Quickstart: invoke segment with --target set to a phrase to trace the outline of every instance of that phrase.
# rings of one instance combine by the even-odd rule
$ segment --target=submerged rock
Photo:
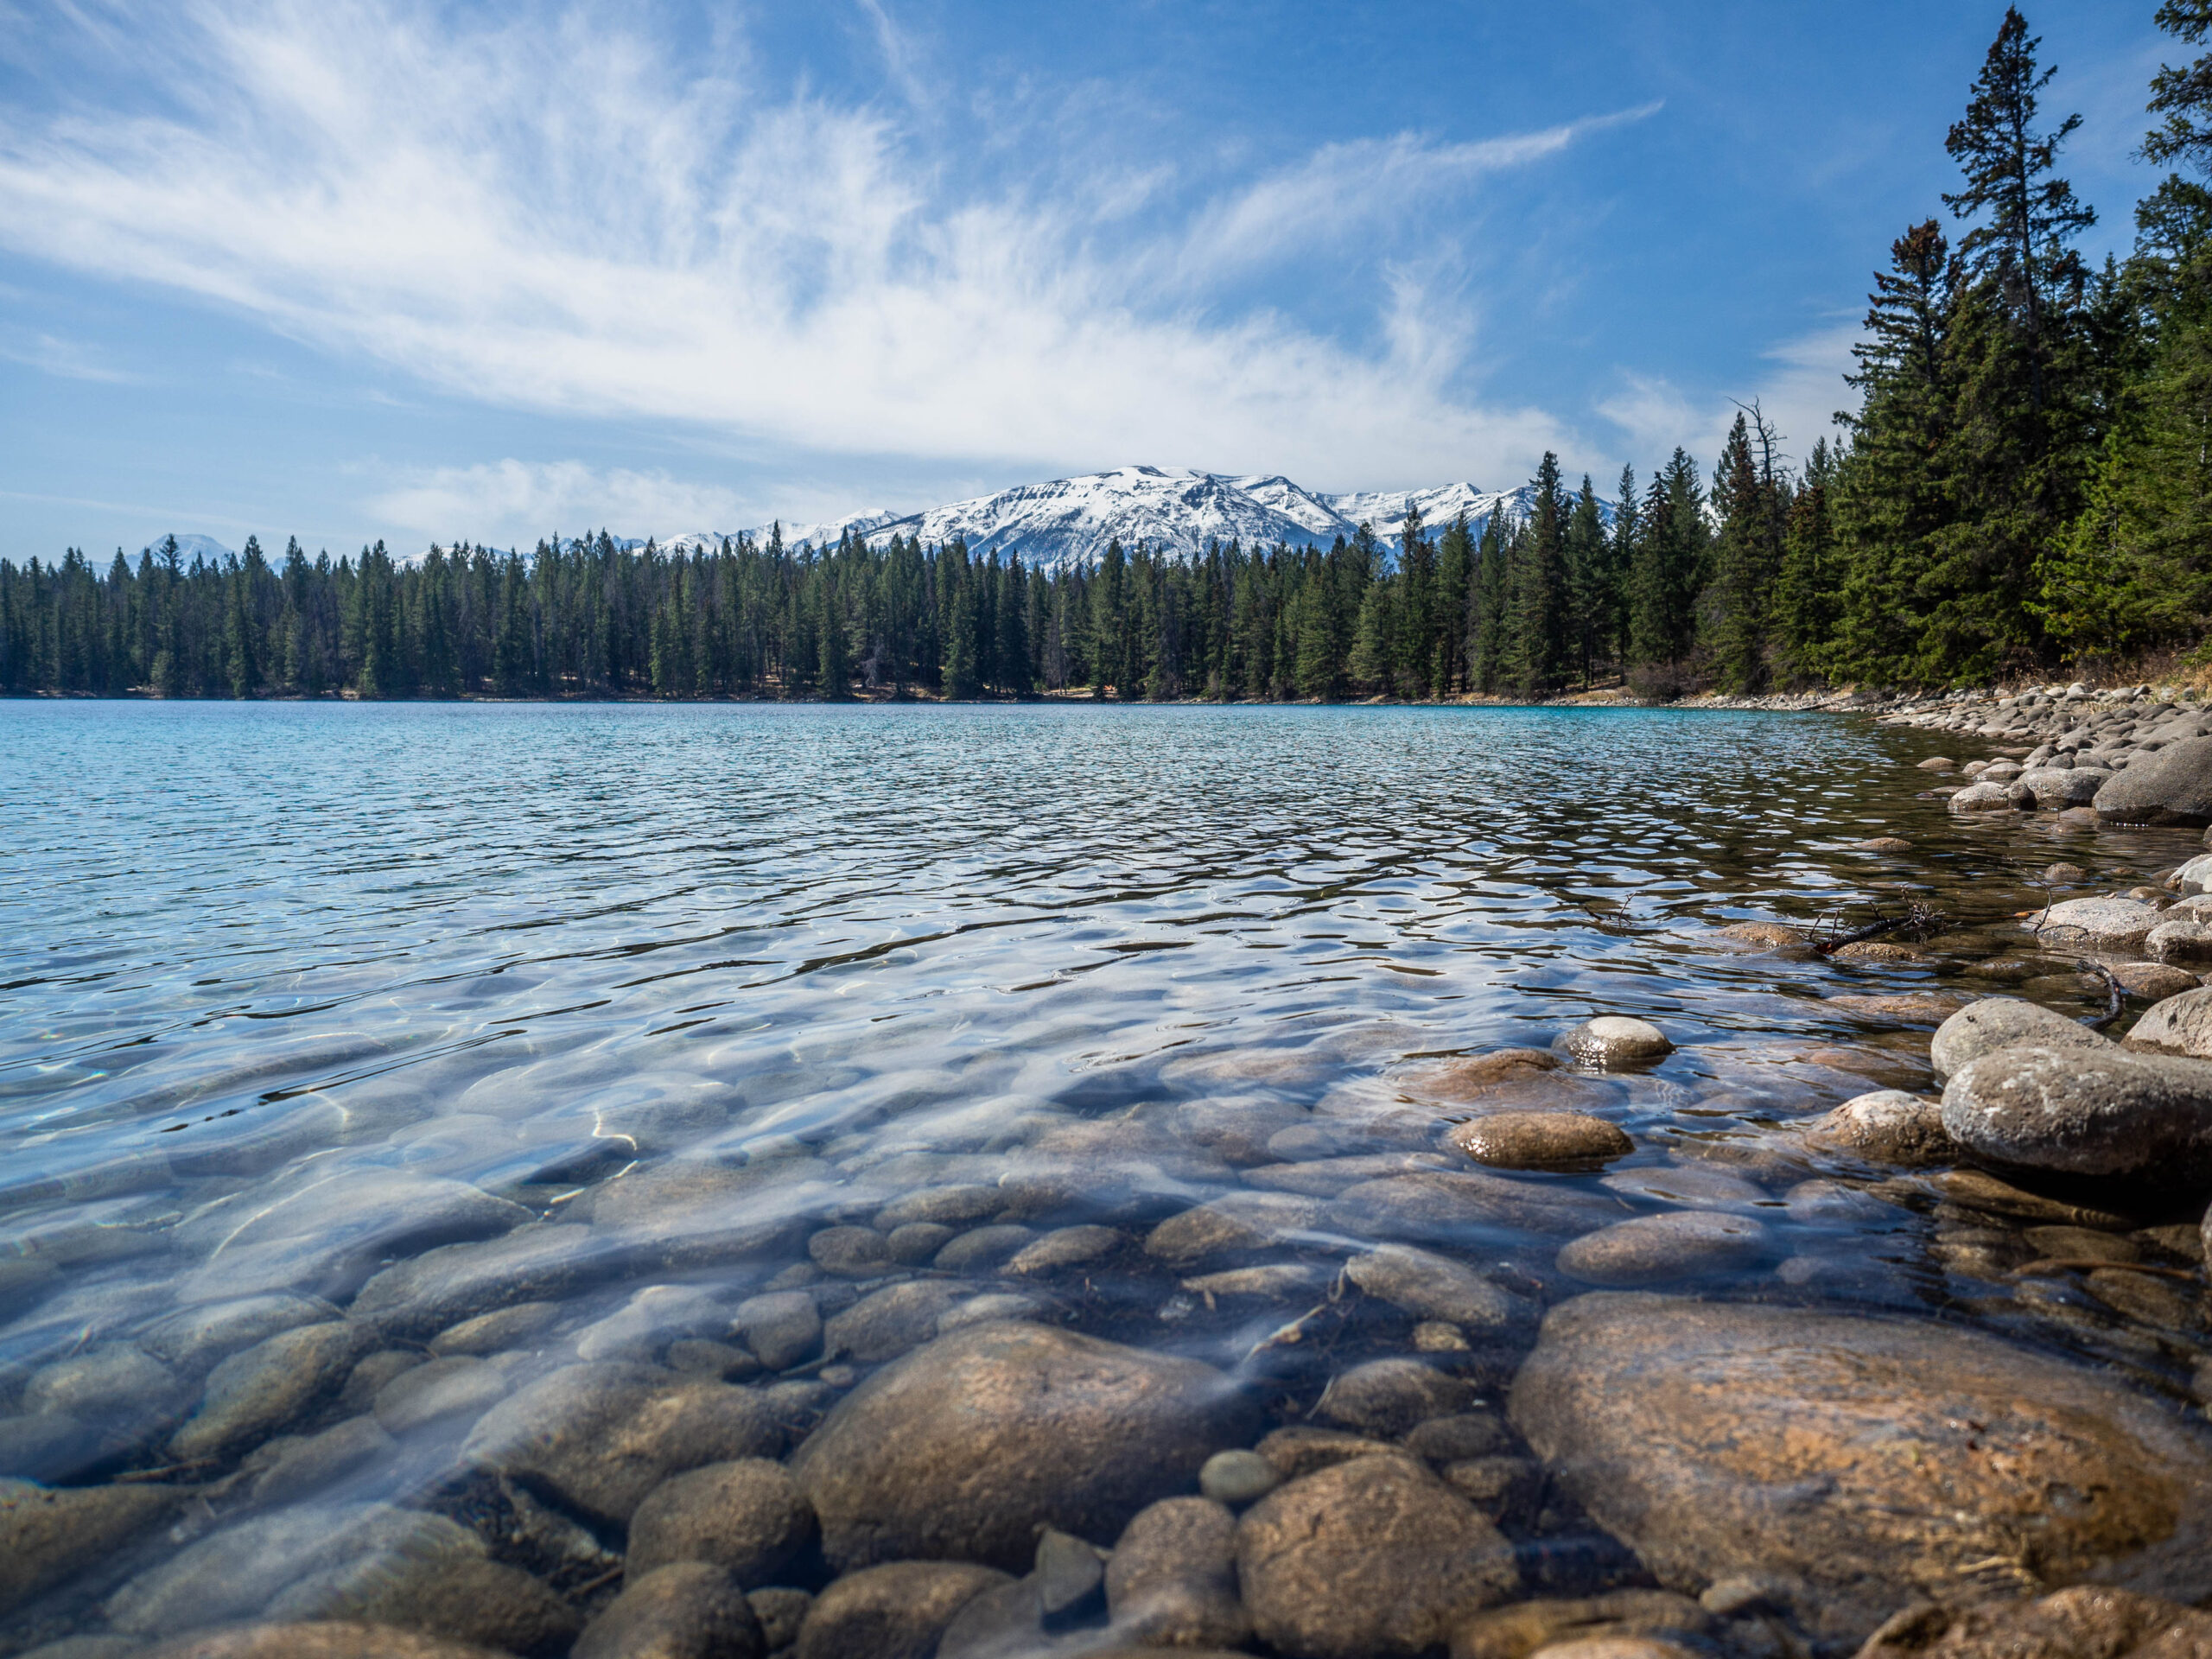
[[[1535,1170],[1585,1167],[1631,1154],[1635,1144],[1617,1125],[1591,1115],[1574,1111],[1545,1112],[1508,1111],[1486,1115],[1455,1128],[1447,1137],[1451,1144],[1478,1162],[1497,1167]]]
[[[571,1659],[761,1659],[766,1649],[766,1635],[744,1592],[727,1570],[700,1561],[683,1561],[642,1573],[632,1567],[626,1575],[622,1592],[586,1626],[572,1650]]]
[[[1270,1648],[1294,1659],[1376,1659],[1376,1656],[1419,1655],[1444,1643],[1458,1619],[1509,1598],[1520,1584],[1512,1548],[1491,1522],[1421,1465],[1405,1457],[1359,1458],[1308,1475],[1273,1492],[1243,1516],[1236,1528],[1236,1569],[1255,1634]]]
[[[1697,1210],[1685,1210],[1666,1214],[1642,1217],[1609,1226],[1573,1241],[1560,1249],[1556,1261],[1560,1272],[1585,1283],[1611,1287],[1642,1286],[1741,1268],[1756,1261],[1767,1249],[1767,1232],[1758,1221],[1745,1216]]]
[[[771,1409],[753,1390],[713,1382],[684,1380],[653,1368],[588,1363],[560,1369],[509,1397],[480,1420],[463,1448],[464,1458],[487,1471],[543,1485],[575,1510],[603,1522],[626,1524],[645,1497],[670,1476],[710,1463],[773,1455],[781,1450],[784,1433]]]
[[[708,1562],[725,1569],[747,1589],[771,1586],[815,1536],[815,1516],[784,1465],[768,1459],[753,1459],[715,1464],[673,1477],[656,1488],[640,1503],[629,1522],[627,1571],[640,1574],[677,1561]]]
[[[1961,788],[1948,798],[1948,810],[1955,815],[1966,816],[2014,810],[2013,786],[1997,782],[1977,782]]]
[[[225,1360],[210,1374],[201,1406],[170,1440],[170,1452],[181,1462],[224,1457],[275,1433],[345,1381],[356,1360],[374,1342],[372,1332],[351,1321],[333,1321],[286,1331]]]
[[[2107,1043],[2096,1053],[2069,1047],[2012,1046],[1983,1056],[1953,1075],[1943,1093],[1943,1124],[1954,1140],[1979,1158],[2000,1164],[2089,1177],[2138,1177],[2160,1186],[2212,1182],[2212,1061],[2133,1052]]]
[[[1592,1659],[1646,1659],[1683,1653],[1683,1647],[1650,1639],[1680,1636],[1694,1644],[1688,1652],[1707,1651],[1704,1639],[1716,1622],[1713,1615],[1688,1597],[1662,1591],[1625,1590],[1592,1597],[1534,1600],[1491,1610],[1461,1622],[1452,1636],[1452,1659],[1521,1659],[1540,1651],[1560,1659],[1582,1649]]]
[[[2194,1659],[2212,1650],[2212,1614],[2105,1586],[2082,1585],[2037,1599],[1954,1607],[1923,1601],[1886,1620],[1859,1651],[1859,1659],[1906,1659],[1910,1656],[1942,1659],[2113,1659],[2139,1654],[2145,1659]]]
[[[1213,1451],[1249,1442],[1256,1426],[1254,1409],[1223,1374],[1195,1361],[1129,1348],[1046,1326],[1000,1323],[973,1326],[940,1338],[879,1371],[839,1403],[791,1461],[793,1474],[820,1518],[825,1554],[846,1570],[897,1558],[964,1560],[1025,1570],[1039,1522],[1096,1541],[1109,1540],[1148,1502],[1189,1486]]]
[[[2022,1044],[2100,1050],[2111,1046],[2103,1036],[2052,1010],[2016,998],[1992,996],[1970,1003],[1945,1020],[1931,1040],[1929,1058],[1938,1082],[1944,1080],[1976,1058],[2002,1048]]]
[[[25,1481],[0,1480],[0,1617],[11,1612],[41,1594],[102,1560],[172,1513],[180,1498],[175,1490],[156,1485],[111,1485],[54,1491]]]
[[[1339,1232],[1353,1236],[1376,1236],[1431,1243],[1473,1243],[1507,1238],[1528,1232],[1558,1234],[1580,1232],[1619,1217],[1619,1205],[1568,1186],[1469,1171],[1410,1174],[1363,1183],[1347,1189],[1327,1210],[1325,1220]]]
[[[1373,1359],[1341,1373],[1332,1379],[1315,1408],[1314,1414],[1362,1434],[1387,1439],[1401,1436],[1424,1421],[1464,1411],[1475,1392],[1469,1382],[1418,1360],[1401,1357]]]
[[[495,1651],[467,1643],[355,1620],[257,1625],[189,1638],[143,1651],[144,1659],[502,1659]]]
[[[1236,1519],[1224,1505],[1208,1497],[1166,1498],[1141,1510],[1122,1533],[1106,1567],[1104,1582],[1113,1635],[1131,1643],[1157,1648],[1237,1647],[1250,1635],[1251,1624],[1238,1594],[1236,1564]]]
[[[1522,1315],[1524,1304],[1473,1270],[1452,1259],[1404,1245],[1385,1245],[1347,1262],[1344,1273],[1360,1289],[1419,1319],[1444,1320],[1465,1328],[1481,1330],[1504,1327]]]
[[[1762,1578],[1771,1597],[1826,1640],[1858,1639],[1918,1592],[1956,1599],[2027,1591],[2091,1574],[2145,1592],[2191,1600],[2212,1590],[2212,1439],[2113,1376],[2024,1351],[1953,1325],[1602,1292],[1555,1307],[1510,1394],[1512,1421],[1590,1516],[1634,1548],[1662,1585],[1693,1592],[1730,1574]]]
[[[836,1580],[817,1598],[801,1626],[795,1650],[798,1659],[930,1659],[944,1633],[963,1609],[980,1594],[1010,1581],[1007,1573],[963,1561],[902,1560],[851,1573]]]

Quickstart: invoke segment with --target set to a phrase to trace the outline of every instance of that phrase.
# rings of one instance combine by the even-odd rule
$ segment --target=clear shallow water
[[[806,1239],[918,1187],[1054,1175],[1059,1197],[1009,1213],[1034,1231],[1087,1222],[1123,1229],[1132,1246],[1084,1271],[1015,1285],[1045,1318],[1237,1369],[1293,1415],[1346,1363],[1408,1349],[1409,1320],[1362,1315],[1322,1351],[1254,1351],[1313,1297],[1192,1294],[1192,1272],[1280,1257],[1328,1271],[1361,1242],[1342,1211],[1288,1243],[1178,1267],[1136,1248],[1153,1223],[1228,1190],[1290,1160],[1236,1145],[1229,1121],[1325,1126],[1348,1152],[1408,1154],[1465,1112],[1422,1082],[1436,1057],[1537,1046],[1597,1012],[1652,1020],[1678,1048],[1651,1071],[1545,1086],[1628,1128],[1639,1148],[1611,1174],[1514,1177],[1586,1194],[1619,1219],[1680,1202],[1669,1171],[1728,1171],[1773,1237],[1732,1293],[1922,1308],[2122,1363],[2146,1389],[2179,1391],[2193,1349],[2074,1292],[2023,1302],[1946,1255],[1940,1193],[1840,1217],[1788,1198],[1808,1178],[1878,1183],[1884,1173],[1815,1157],[1775,1127],[1875,1086],[1925,1087],[1928,1019],[1826,1001],[1835,995],[2000,989],[1970,969],[2018,944],[2009,918],[2039,900],[2029,873],[2065,856],[2109,884],[2178,861],[2195,832],[2090,835],[1955,823],[1910,766],[1930,740],[1815,716],[1616,710],[67,704],[0,707],[0,1472],[75,1484],[148,1473],[221,1484],[208,1516],[253,1515],[251,1435],[195,1461],[173,1450],[219,1349],[178,1357],[178,1312],[287,1292],[346,1305],[378,1268],[508,1222],[404,1223],[408,1181],[463,1182],[558,1224],[591,1217],[604,1192],[666,1167],[790,1167],[793,1174],[658,1214],[652,1252],[602,1217],[592,1269],[550,1281],[565,1321],[513,1354],[514,1383],[574,1356],[573,1334],[650,1284],[693,1284],[728,1305],[771,1285],[812,1287],[825,1314],[910,1273],[1004,1294],[997,1258],[820,1272]],[[1732,948],[1713,929],[1746,917],[1810,917],[1910,894],[1941,904],[1951,930],[1916,961],[1849,967]],[[468,1421],[443,1418],[287,1503],[363,1497],[430,1503],[454,1486]],[[1493,1229],[1449,1243],[1535,1302],[1570,1293],[1550,1265],[1558,1239]],[[293,1224],[351,1185],[387,1176],[382,1217]],[[366,1409],[367,1389],[313,1398],[269,1432],[313,1433]],[[835,1354],[795,1433],[870,1363]],[[99,1627],[101,1614],[64,1588],[38,1631]],[[632,1343],[632,1357],[664,1359],[671,1336],[728,1336],[693,1323]],[[1440,1357],[1493,1385],[1512,1355]],[[768,1244],[683,1247],[757,1221]],[[2032,991],[2075,1012],[2095,1000],[2048,976]],[[1849,849],[1881,833],[1914,841],[1906,855]]]

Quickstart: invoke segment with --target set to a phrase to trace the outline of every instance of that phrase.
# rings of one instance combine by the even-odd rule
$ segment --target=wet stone
[[[1885,1621],[1860,1650],[1859,1659],[2011,1659],[2031,1655],[2039,1659],[2118,1659],[2137,1654],[2144,1659],[2191,1659],[2212,1650],[2212,1614],[2106,1586],[2082,1585],[2037,1599],[1949,1607],[1920,1599]]]
[[[885,1244],[893,1261],[904,1265],[919,1265],[930,1261],[953,1239],[960,1236],[957,1228],[937,1223],[917,1222],[906,1224],[888,1232]]]
[[[753,1297],[740,1303],[732,1314],[731,1330],[769,1370],[781,1371],[810,1358],[821,1350],[823,1324],[814,1295],[802,1290],[785,1290]]]
[[[1346,1431],[1300,1424],[1272,1430],[1254,1448],[1276,1469],[1284,1480],[1290,1480],[1357,1457],[1402,1454],[1402,1448],[1391,1442]]]
[[[867,1364],[897,1358],[938,1334],[944,1318],[969,1293],[967,1287],[950,1281],[923,1279],[888,1286],[871,1293],[823,1325],[823,1353],[833,1358],[848,1357]]]
[[[1272,1464],[1255,1452],[1239,1449],[1216,1452],[1199,1471],[1199,1489],[1204,1497],[1222,1504],[1239,1506],[1255,1500],[1281,1483],[1281,1477]]]
[[[2115,961],[2104,964],[2129,996],[2157,1002],[2195,989],[2200,982],[2196,974],[2187,969],[2158,962],[2134,962]]]
[[[903,1560],[853,1572],[834,1581],[816,1599],[800,1630],[795,1649],[799,1659],[930,1659],[947,1628],[969,1600],[1008,1580],[1007,1574],[970,1563],[934,1560]]]
[[[1360,1289],[1419,1319],[1443,1320],[1465,1328],[1493,1329],[1510,1325],[1527,1313],[1520,1300],[1461,1263],[1442,1255],[1404,1245],[1387,1245],[1349,1259],[1344,1273]]]
[[[1983,1160],[2077,1176],[2133,1179],[2151,1186],[2196,1185],[2212,1179],[2212,1061],[2129,1051],[2109,1044],[2092,1053],[2075,1047],[2012,1046],[1983,1056],[1953,1075],[1944,1090],[1943,1122],[1953,1139]]]
[[[1383,1358],[1365,1363],[1338,1375],[1329,1384],[1315,1408],[1314,1415],[1362,1434],[1388,1440],[1404,1434],[1423,1421],[1461,1412],[1475,1395],[1471,1383],[1413,1358]]]
[[[1620,1213],[1618,1204],[1570,1188],[1479,1172],[1436,1172],[1363,1183],[1346,1190],[1325,1214],[1324,1221],[1343,1234],[1433,1243],[1478,1243],[1524,1233],[1574,1233],[1613,1218]]]
[[[1604,1187],[1624,1198],[1692,1208],[1755,1215],[1771,1205],[1771,1196],[1764,1186],[1732,1171],[1702,1162],[1684,1162],[1616,1172],[1601,1179]]]
[[[771,1649],[760,1623],[742,1589],[725,1569],[698,1560],[677,1562],[640,1573],[633,1567],[626,1576],[623,1592],[585,1626],[572,1651],[571,1659],[761,1659]]]
[[[1207,1300],[1210,1305],[1220,1298],[1279,1301],[1308,1298],[1325,1293],[1331,1275],[1326,1268],[1308,1262],[1255,1265],[1182,1279],[1180,1287]]]
[[[701,1288],[686,1285],[651,1285],[636,1290],[624,1306],[584,1327],[575,1334],[573,1344],[577,1357],[588,1361],[653,1361],[674,1338],[716,1333],[726,1328],[728,1316],[722,1305]]]
[[[1738,1573],[1770,1582],[1777,1604],[1825,1642],[1857,1641],[1928,1582],[1955,1585],[1961,1596],[2031,1593],[2043,1582],[2094,1574],[2137,1590],[2193,1600],[2212,1586],[2212,1440],[2109,1376],[2015,1347],[1953,1324],[1636,1294],[1596,1294],[1554,1307],[1511,1393],[1510,1417],[1566,1491],[1600,1524],[1631,1545],[1662,1585],[1692,1590]]]
[[[188,1638],[142,1651],[145,1659],[498,1659],[491,1650],[473,1644],[359,1621],[320,1621],[302,1624],[270,1624]]]
[[[398,1376],[427,1363],[425,1354],[410,1348],[389,1348],[370,1352],[354,1365],[339,1397],[339,1408],[352,1414],[370,1411],[378,1393]]]
[[[368,1330],[347,1321],[336,1321],[289,1330],[226,1359],[209,1375],[201,1406],[171,1440],[169,1451],[179,1461],[221,1457],[239,1451],[281,1429],[324,1395],[335,1392],[372,1338]]]
[[[906,1224],[917,1223],[958,1227],[998,1217],[1007,1206],[1004,1191],[995,1185],[963,1185],[924,1188],[909,1193],[885,1205],[874,1216],[874,1226],[887,1233]]]
[[[1370,1659],[1371,1656],[1419,1655],[1442,1644],[1460,1619],[1511,1596],[1519,1582],[1511,1548],[1490,1522],[1421,1465],[1401,1456],[1357,1459],[1295,1480],[1262,1500],[1237,1523],[1237,1575],[1255,1635],[1272,1649],[1293,1659]]]
[[[786,1587],[772,1587],[750,1592],[746,1598],[760,1625],[766,1652],[775,1653],[789,1650],[795,1643],[814,1599],[809,1592]]]
[[[1091,1264],[1112,1255],[1129,1242],[1127,1235],[1116,1229],[1094,1224],[1066,1227],[1050,1231],[1026,1244],[1006,1262],[1003,1272],[1025,1276],[1050,1273]]]
[[[467,1356],[446,1356],[412,1368],[398,1376],[378,1392],[373,1408],[376,1421],[392,1435],[403,1435],[439,1420],[477,1417],[505,1396],[509,1385],[505,1370],[483,1359]]]
[[[1638,1019],[1606,1014],[1593,1019],[1560,1037],[1554,1045],[1583,1065],[1607,1069],[1649,1064],[1672,1052],[1674,1046],[1656,1027]]]
[[[1745,944],[1770,949],[1786,948],[1805,944],[1806,938],[1801,930],[1777,922],[1764,921],[1745,921],[1722,925],[1714,931],[1718,935]],[[1870,843],[1859,843],[1864,848],[1873,850]]]
[[[813,1262],[825,1272],[843,1276],[864,1278],[876,1276],[894,1264],[887,1236],[873,1228],[858,1226],[835,1226],[815,1232],[808,1241],[808,1252]]]
[[[2171,1331],[2194,1331],[2202,1328],[2198,1301],[2164,1278],[2116,1268],[2089,1270],[2084,1281],[2085,1288],[2100,1301],[2128,1318],[2144,1325]]]
[[[1557,1263],[1560,1271],[1582,1283],[1616,1287],[1650,1285],[1705,1274],[1739,1270],[1754,1263],[1768,1248],[1765,1228],[1748,1217],[1694,1210],[1635,1218],[1585,1235],[1560,1249]]]
[[[550,1332],[560,1319],[562,1310],[557,1303],[529,1301],[462,1321],[435,1335],[427,1344],[433,1356],[461,1355],[486,1356],[511,1349],[526,1348]]]
[[[507,1398],[478,1421],[464,1448],[464,1457],[480,1468],[543,1487],[579,1513],[608,1523],[626,1523],[644,1497],[671,1476],[707,1464],[777,1454],[782,1448],[784,1432],[768,1406],[752,1389],[683,1378],[650,1368],[585,1363],[558,1370]]]
[[[177,1492],[160,1485],[111,1485],[53,1491],[27,1481],[0,1480],[0,1615],[10,1613],[117,1551],[168,1516],[180,1501]]]
[[[2192,1058],[2212,1058],[2212,988],[2185,990],[2158,1002],[2139,1019],[2127,1034],[2127,1046],[2154,1048]]]
[[[1853,1097],[1807,1126],[1808,1137],[1819,1143],[1850,1152],[1870,1161],[1904,1167],[1927,1166],[1955,1161],[1956,1149],[1942,1126],[1941,1103],[1899,1090],[1885,1089]]]
[[[614,1264],[588,1227],[570,1224],[531,1224],[486,1243],[448,1245],[383,1270],[367,1282],[348,1308],[355,1319],[371,1320],[392,1335],[421,1341],[474,1316],[520,1303],[557,1300],[613,1270]]]
[[[1944,1080],[1975,1059],[2002,1048],[2024,1044],[2092,1049],[2109,1047],[2107,1039],[2055,1011],[2016,998],[1995,997],[1974,1001],[1945,1020],[1930,1043],[1930,1058],[1937,1080]]]
[[[535,1578],[510,1566],[465,1555],[448,1559],[392,1558],[365,1567],[355,1563],[294,1585],[268,1604],[266,1615],[274,1620],[346,1619],[405,1630],[536,1659],[558,1659],[568,1652],[583,1623],[575,1611]]]
[[[632,1573],[649,1573],[658,1567],[682,1561],[704,1561],[726,1569],[747,1589],[772,1586],[814,1538],[816,1518],[783,1465],[755,1458],[709,1465],[672,1478],[651,1491],[630,1519],[627,1566]]]
[[[1145,1253],[1173,1267],[1191,1267],[1210,1260],[1260,1250],[1286,1243],[1316,1229],[1323,1215],[1322,1203],[1311,1198],[1270,1192],[1241,1192],[1189,1209],[1159,1224],[1146,1238]]]
[[[1135,1646],[1177,1648],[1241,1646],[1250,1634],[1250,1623],[1239,1598],[1236,1573],[1236,1518],[1223,1503],[1206,1497],[1173,1497],[1141,1510],[1120,1535],[1105,1570],[1105,1585],[1111,1629],[1116,1637]]]
[[[1221,1374],[1197,1362],[1110,1344],[1051,1327],[992,1323],[941,1338],[873,1375],[840,1402],[791,1460],[792,1472],[818,1515],[829,1560],[847,1570],[887,1560],[965,1559],[1020,1570],[1029,1564],[1037,1525],[1046,1524],[1090,1540],[1111,1539],[1147,1502],[1190,1485],[1213,1451],[1250,1442],[1254,1410]],[[940,1497],[949,1482],[963,1494],[956,1504]]]
[[[315,1496],[353,1472],[378,1465],[397,1452],[397,1441],[370,1415],[353,1417],[310,1437],[289,1437],[266,1443],[240,1465],[251,1477],[254,1501],[265,1506],[293,1502]]]
[[[2036,935],[2038,944],[2047,950],[2135,951],[2160,919],[2159,912],[2150,905],[2132,899],[2088,898],[2058,902],[2022,921],[2021,925]]]
[[[933,1263],[940,1272],[973,1274],[994,1271],[1037,1237],[1035,1232],[1028,1227],[1011,1223],[972,1229],[954,1237],[938,1252]]]
[[[1603,1119],[1579,1112],[1502,1112],[1478,1117],[1453,1129],[1447,1137],[1451,1144],[1478,1162],[1497,1167],[1535,1170],[1589,1167],[1633,1153],[1635,1144],[1619,1128]]]
[[[1716,1623],[1713,1615],[1691,1598],[1662,1591],[1626,1590],[1591,1597],[1533,1600],[1486,1611],[1462,1622],[1453,1634],[1451,1659],[1519,1659],[1540,1652],[1561,1659],[1577,1649],[1597,1647],[1603,1650],[1587,1659],[1645,1659],[1710,1650],[1705,1640]],[[1686,1649],[1667,1639],[1679,1637],[1694,1644]]]

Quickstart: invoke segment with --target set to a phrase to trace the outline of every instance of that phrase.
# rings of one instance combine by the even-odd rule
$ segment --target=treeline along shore
[[[2018,11],[2009,10],[1946,145],[1961,175],[1942,213],[1908,226],[1877,276],[1837,442],[1816,439],[1800,457],[1756,403],[1739,414],[1710,474],[1680,448],[1649,478],[1624,468],[1608,502],[1545,455],[1525,514],[1338,538],[1330,547],[1216,545],[1195,560],[1116,543],[1100,560],[1044,570],[991,550],[847,536],[833,549],[784,546],[779,534],[673,550],[552,535],[527,554],[461,543],[401,561],[380,543],[335,561],[299,547],[185,563],[172,539],[136,559],[0,562],[0,692],[182,696],[834,697],[1018,696],[1077,690],[1144,699],[1541,696],[1613,677],[1650,698],[1699,689],[1748,696],[1850,683],[1927,689],[2114,671],[2155,658],[2201,667],[2212,606],[2212,54],[2152,78],[2143,159],[2177,168],[2137,206],[2134,252],[2093,270],[2074,245],[2097,220],[2056,168],[2078,116],[2048,121],[2037,106],[2052,73]],[[2212,31],[2212,6],[2167,3],[2158,24],[2193,46]]]

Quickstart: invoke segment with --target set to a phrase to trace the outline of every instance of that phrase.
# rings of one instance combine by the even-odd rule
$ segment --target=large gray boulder
[[[2031,1043],[2045,1046],[2101,1048],[2112,1046],[2101,1035],[2052,1010],[2016,998],[1992,997],[1973,1002],[1946,1018],[1931,1039],[1930,1061],[1937,1080],[1942,1081],[1982,1056],[2005,1047]]]
[[[2136,1023],[2125,1039],[2130,1047],[2147,1046],[2193,1058],[2212,1059],[2212,987],[2185,991],[2157,1002]]]
[[[2212,737],[2184,739],[2139,757],[2099,790],[2093,803],[2101,818],[2109,822],[2182,825],[2212,825]]]
[[[2160,1186],[2198,1184],[2212,1179],[2212,1062],[2136,1052],[2109,1045],[2094,1053],[2075,1046],[2024,1046],[2001,1049],[1972,1062],[1951,1077],[1943,1096],[1943,1127],[1955,1141],[1981,1161],[2087,1177],[2139,1179]]]
[[[1955,1325],[1633,1294],[1598,1293],[1557,1306],[1510,1391],[1510,1417],[1562,1485],[1600,1525],[1630,1544],[1662,1585],[1694,1594],[1724,1578],[1751,1578],[1827,1645],[1861,1639],[1897,1608],[1936,1587],[1960,1600],[2030,1593],[2089,1578],[2189,1603],[2212,1592],[2212,1437],[2159,1401],[2107,1374],[2023,1350]]]
[[[2039,766],[2022,772],[2008,785],[2017,801],[2023,794],[2037,809],[2050,810],[2089,804],[2113,773],[2102,768],[2079,766],[2064,768]]]
[[[1255,1408],[1223,1373],[1196,1361],[1116,1344],[1046,1325],[990,1322],[944,1336],[875,1373],[840,1402],[791,1459],[791,1471],[819,1517],[824,1554],[843,1571],[898,1560],[968,1560],[1021,1572],[1032,1564],[1039,1523],[1108,1546],[1147,1503],[1194,1487],[1199,1469],[1215,1451],[1249,1444],[1257,1427]]]
[[[2020,925],[2035,934],[2039,944],[2052,950],[2134,952],[2161,919],[2161,913],[2150,905],[2133,899],[2103,897],[2065,900],[2030,915]]]

